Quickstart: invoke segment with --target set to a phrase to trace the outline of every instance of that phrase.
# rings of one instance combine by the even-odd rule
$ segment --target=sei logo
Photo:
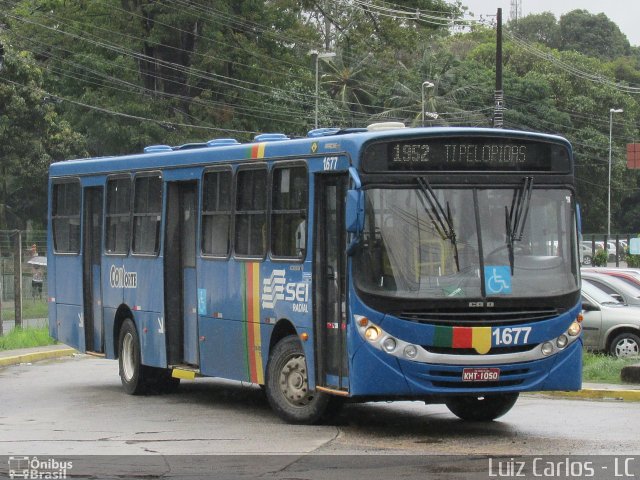
[[[308,312],[309,286],[309,282],[286,282],[286,270],[273,270],[271,276],[263,279],[262,304],[262,308],[274,308],[279,301],[291,302],[293,311],[300,312]]]

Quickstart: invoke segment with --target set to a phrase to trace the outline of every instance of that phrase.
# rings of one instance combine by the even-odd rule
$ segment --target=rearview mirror
[[[598,311],[599,309],[598,307],[588,302],[584,301],[582,303],[582,309],[585,311]]]
[[[614,298],[616,300],[622,303],[625,303],[623,298],[620,294],[614,293],[609,295]]]

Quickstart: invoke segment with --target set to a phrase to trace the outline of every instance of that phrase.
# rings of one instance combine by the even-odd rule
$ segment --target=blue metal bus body
[[[342,251],[365,233],[345,230],[345,191],[358,189],[367,198],[384,194],[384,188],[405,189],[419,177],[428,177],[429,188],[458,189],[517,184],[515,178],[535,177],[535,186],[549,185],[550,190],[564,188],[574,216],[573,166],[557,174],[538,166],[531,171],[469,169],[409,170],[383,171],[366,164],[364,153],[370,145],[383,144],[377,151],[393,154],[385,142],[398,142],[398,163],[413,162],[424,144],[406,145],[400,142],[430,139],[504,138],[558,145],[571,155],[571,146],[559,137],[504,130],[460,128],[432,128],[344,132],[328,131],[313,137],[183,149],[160,148],[144,154],[68,161],[53,164],[50,169],[48,245],[50,336],[83,352],[95,352],[111,359],[119,358],[119,333],[125,319],[133,320],[140,340],[141,364],[154,368],[188,368],[201,375],[264,384],[271,352],[279,340],[292,334],[300,338],[307,364],[309,388],[358,399],[377,398],[407,398],[436,399],[454,395],[550,390],[578,390],[581,386],[581,340],[567,335],[579,316],[579,269],[572,274],[577,280],[559,297],[564,303],[552,313],[529,314],[537,294],[530,293],[524,317],[498,321],[490,310],[507,296],[486,294],[492,277],[475,273],[483,293],[474,301],[459,301],[456,308],[432,322],[416,311],[444,312],[440,298],[425,300],[407,317],[401,307],[385,310],[386,303],[403,304],[402,296],[384,298],[382,288],[369,295],[353,280],[361,263]],[[304,228],[305,248],[301,258],[280,257],[272,252],[268,236],[264,255],[236,254],[233,237],[241,221],[236,210],[238,172],[266,168],[267,200],[263,238],[274,225],[275,168],[303,168],[307,179]],[[133,253],[133,234],[129,231],[125,253],[110,253],[105,250],[110,182],[119,179],[132,184],[130,226],[138,220],[134,203],[139,177],[160,177],[161,199],[158,214],[140,213],[140,224],[157,225],[157,249],[150,253]],[[229,171],[231,200],[228,214],[230,246],[227,255],[203,255],[203,193],[206,173]],[[195,236],[195,255],[191,264],[187,253],[175,269],[172,256],[188,247],[167,233],[174,230]],[[183,212],[179,227],[173,227],[168,213],[178,198],[196,207]],[[545,265],[556,265],[551,257],[576,258],[577,233],[567,233],[571,251],[544,256]],[[499,312],[504,316],[517,301],[510,296]],[[290,188],[289,174],[278,173],[278,181]],[[182,312],[178,324],[167,309]],[[396,260],[404,268],[414,268],[410,261]],[[464,147],[466,160],[471,161],[471,147]],[[563,229],[575,228],[575,216]],[[355,215],[367,215],[360,204]],[[338,231],[337,246],[329,239]],[[482,311],[494,320],[483,322]],[[398,256],[411,257],[412,252],[398,252]],[[491,341],[488,350],[477,345]],[[560,249],[547,241],[546,249]],[[495,278],[505,270],[492,270]]]

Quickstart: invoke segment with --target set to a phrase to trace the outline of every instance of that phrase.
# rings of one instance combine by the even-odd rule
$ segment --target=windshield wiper
[[[429,205],[430,209],[425,205],[425,210],[430,218],[440,236],[443,240],[448,239],[452,244],[454,251],[454,255],[457,271],[460,271],[458,251],[456,238],[456,234],[454,229],[449,202],[446,203],[446,213],[428,181],[425,177],[417,177],[417,182],[425,199]]]
[[[509,259],[512,276],[514,273],[514,242],[522,240],[524,233],[524,227],[529,210],[533,184],[533,177],[525,177],[522,187],[517,190],[512,200],[511,208],[509,209],[505,205],[505,216],[507,239],[507,244],[509,252]]]

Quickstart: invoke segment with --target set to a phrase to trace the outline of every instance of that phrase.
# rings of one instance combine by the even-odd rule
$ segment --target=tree
[[[515,22],[510,22],[507,26],[512,32],[522,39],[532,42],[543,44],[551,48],[558,48],[560,36],[560,28],[554,15],[550,12],[545,12],[538,14],[531,14],[524,17]]]
[[[592,14],[585,10],[574,10],[560,17],[559,25],[560,29],[560,40],[559,49],[564,50],[574,50],[583,54],[604,59],[610,59],[620,56],[628,55],[631,53],[629,41],[616,24],[609,19],[604,13]]]
[[[15,51],[9,47],[6,52],[3,70],[0,77],[0,105],[5,106],[0,113],[0,229],[25,228],[26,220],[33,219],[43,228],[46,224],[46,210],[48,167],[53,162],[86,155],[84,138],[70,127],[69,123],[59,117],[57,99],[47,94],[42,88],[43,73],[29,53]]]

